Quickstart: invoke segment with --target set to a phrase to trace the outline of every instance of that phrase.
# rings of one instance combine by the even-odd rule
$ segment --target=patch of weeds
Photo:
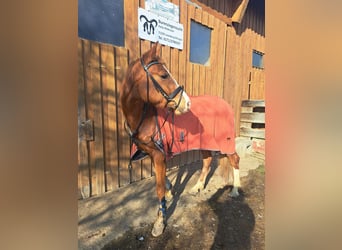
[[[256,171],[262,174],[265,174],[265,166],[266,165],[263,164],[259,165],[258,169],[257,167],[256,170]]]

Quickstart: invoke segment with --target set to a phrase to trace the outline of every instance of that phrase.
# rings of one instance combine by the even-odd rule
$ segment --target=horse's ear
[[[156,42],[153,46],[151,50],[151,53],[152,57],[156,57],[160,56],[161,48],[161,44],[160,46],[159,42]]]

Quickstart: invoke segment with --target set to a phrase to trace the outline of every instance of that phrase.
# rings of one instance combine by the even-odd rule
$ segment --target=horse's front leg
[[[152,154],[152,160],[155,168],[156,184],[156,190],[159,202],[159,207],[157,220],[155,222],[152,230],[152,234],[155,238],[156,237],[162,234],[166,225],[166,210],[165,189],[166,165],[165,160],[165,156],[159,151],[155,150]]]

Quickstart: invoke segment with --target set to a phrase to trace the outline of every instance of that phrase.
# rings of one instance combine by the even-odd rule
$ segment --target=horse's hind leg
[[[239,166],[239,162],[240,158],[237,153],[235,153],[227,156],[231,165],[233,169],[233,188],[230,194],[231,197],[235,197],[239,196],[238,188],[241,187],[240,180]]]
[[[192,193],[196,193],[204,189],[206,179],[209,173],[210,169],[210,165],[212,161],[212,157],[211,152],[212,151],[202,150],[203,162],[203,164],[200,176],[197,182],[194,187],[189,191]]]

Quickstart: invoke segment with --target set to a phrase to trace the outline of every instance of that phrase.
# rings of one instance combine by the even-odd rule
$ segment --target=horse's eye
[[[166,79],[170,76],[168,75],[170,74],[166,73],[162,75],[161,74],[161,78]]]

